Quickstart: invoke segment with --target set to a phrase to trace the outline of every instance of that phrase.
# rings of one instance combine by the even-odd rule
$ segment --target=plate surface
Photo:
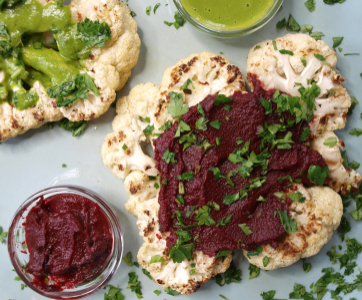
[[[343,52],[338,54],[338,68],[347,81],[345,85],[350,94],[361,101],[362,87],[362,56],[346,56],[342,54],[360,52],[362,48],[361,30],[362,21],[360,16],[362,7],[361,1],[349,0],[343,3],[329,6],[317,0],[315,12],[308,12],[302,0],[286,0],[275,18],[262,29],[248,36],[231,39],[221,39],[208,36],[187,23],[177,31],[174,27],[167,27],[162,21],[172,21],[176,8],[171,0],[167,0],[168,5],[162,4],[155,14],[145,15],[146,5],[154,5],[160,0],[129,0],[130,9],[137,13],[138,30],[142,43],[138,65],[132,70],[132,76],[118,96],[127,95],[132,87],[138,84],[150,81],[156,84],[160,82],[165,69],[191,54],[204,51],[222,53],[246,75],[246,60],[249,49],[258,42],[283,36],[288,32],[284,29],[276,30],[276,23],[291,13],[300,24],[310,24],[314,26],[314,31],[322,31],[325,35],[322,39],[331,47],[333,43],[332,37],[345,36],[342,44]],[[0,144],[0,224],[6,232],[11,219],[16,210],[24,200],[34,193],[46,187],[63,184],[73,184],[83,186],[93,190],[105,198],[116,210],[123,226],[125,237],[125,253],[131,251],[135,259],[142,240],[138,233],[136,218],[128,213],[124,206],[128,198],[121,180],[117,179],[102,162],[101,147],[106,134],[112,132],[111,123],[115,115],[115,110],[111,107],[108,112],[97,120],[90,122],[84,134],[78,138],[73,138],[70,133],[56,127],[52,131],[46,126]],[[332,246],[342,244],[336,232],[331,240],[319,254],[307,260],[312,263],[312,269],[308,274],[303,273],[301,261],[290,267],[269,272],[262,271],[259,277],[249,280],[248,264],[246,259],[241,260],[241,255],[236,253],[236,262],[242,269],[242,282],[219,287],[214,281],[207,282],[197,293],[190,296],[178,296],[187,299],[222,299],[217,296],[221,294],[231,300],[242,299],[261,299],[260,295],[261,291],[277,290],[276,298],[288,299],[295,282],[305,285],[309,291],[309,285],[321,277],[321,268],[332,266],[326,253]],[[20,282],[14,280],[15,274],[12,269],[5,245],[0,245],[0,281],[1,299],[46,299],[27,288],[20,290]],[[123,261],[121,266],[111,283],[120,287],[127,299],[137,299],[135,294],[126,288],[128,280],[128,272],[136,271],[141,282],[144,299],[173,299],[135,267],[130,268]],[[346,142],[349,159],[361,162],[362,137],[358,138],[348,135],[349,130],[355,127],[361,127],[361,104],[356,107],[345,129],[335,133]],[[357,223],[347,214],[347,219],[351,222],[352,230],[348,235],[362,242],[362,223]],[[86,299],[93,300],[103,299],[104,290]],[[354,292],[343,297],[344,300],[353,297],[361,299],[361,293]],[[157,289],[162,291],[158,297],[152,292]],[[357,260],[362,268],[362,253]],[[331,299],[328,292],[323,300]],[[351,275],[347,281],[351,282],[355,277]],[[353,203],[347,211],[355,209]],[[333,266],[335,270],[340,269],[338,264]],[[62,164],[66,164],[66,168],[62,168]]]

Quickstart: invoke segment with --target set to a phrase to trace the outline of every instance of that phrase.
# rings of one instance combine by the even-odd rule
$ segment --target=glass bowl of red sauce
[[[284,0],[173,0],[179,12],[186,20],[197,28],[207,33],[221,37],[232,37],[246,35],[251,33],[262,27],[270,21],[279,10]]]
[[[29,197],[19,208],[13,218],[8,234],[8,249],[10,258],[16,272],[25,284],[40,295],[54,299],[79,299],[91,295],[106,285],[117,271],[122,260],[123,244],[123,233],[121,225],[116,213],[100,196],[88,189],[76,186],[57,186],[45,189]]]

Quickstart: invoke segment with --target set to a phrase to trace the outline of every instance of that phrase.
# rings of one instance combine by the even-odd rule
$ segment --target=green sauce
[[[259,21],[271,8],[274,2],[273,0],[180,0],[187,12],[195,19],[202,24],[215,29],[230,30],[243,29]]]
[[[13,103],[15,107],[21,110],[27,108],[36,104],[38,97],[35,93],[29,93],[28,90],[38,79],[45,88],[63,83],[72,79],[80,73],[81,67],[78,59],[83,59],[88,57],[90,53],[90,48],[85,45],[77,35],[76,22],[71,19],[71,14],[69,6],[59,6],[55,3],[49,3],[43,6],[37,0],[28,0],[24,3],[16,4],[10,7],[4,7],[0,12],[0,24],[4,21],[11,40],[0,34],[0,43],[7,40],[12,47],[19,51],[18,56],[14,52],[8,57],[0,56],[0,68],[5,74],[5,81],[0,86],[0,104],[5,101]],[[32,42],[45,42],[45,38],[42,34],[52,30],[60,51],[50,48],[43,47],[40,49],[35,49]],[[23,80],[27,85],[22,85]]]

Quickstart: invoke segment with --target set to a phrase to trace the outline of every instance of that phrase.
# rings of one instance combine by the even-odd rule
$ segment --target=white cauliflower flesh
[[[264,89],[278,89],[294,96],[300,96],[298,82],[307,87],[307,80],[313,80],[321,89],[320,95],[315,98],[315,105],[314,118],[309,124],[313,136],[312,148],[321,154],[329,168],[330,186],[336,191],[346,192],[349,186],[356,187],[361,180],[361,175],[350,169],[343,166],[338,142],[333,148],[323,145],[326,138],[335,136],[333,131],[345,127],[348,109],[351,105],[351,97],[341,83],[345,81],[335,68],[337,61],[336,53],[322,41],[318,41],[306,34],[289,34],[281,38],[276,38],[275,43],[278,50],[274,49],[273,40],[267,40],[259,43],[257,48],[253,47],[249,53],[247,63],[247,70],[249,82],[252,86],[252,75],[259,79]],[[292,51],[294,55],[280,54],[280,50]]]
[[[341,197],[329,187],[322,187],[318,186],[306,189],[302,185],[298,184],[292,188],[292,192],[298,191],[306,198],[304,203],[296,202],[293,201],[289,210],[291,217],[297,224],[297,230],[292,234],[286,236],[285,240],[279,243],[275,250],[270,244],[262,245],[263,251],[257,256],[247,256],[248,251],[244,251],[244,256],[248,259],[250,263],[264,270],[273,270],[282,267],[286,267],[296,262],[300,259],[309,257],[318,253],[324,245],[328,242],[339,225],[343,214],[343,206]],[[266,255],[269,259],[269,263],[264,267],[263,260]]]
[[[223,261],[221,257],[216,259],[207,255],[200,251],[195,251],[190,261],[184,260],[181,264],[170,261],[167,255],[169,250],[166,245],[167,232],[161,232],[159,227],[158,212],[159,208],[158,197],[158,190],[154,187],[160,184],[157,179],[151,177],[157,175],[154,160],[143,152],[140,143],[145,142],[150,144],[155,137],[152,133],[163,132],[160,128],[167,120],[174,121],[167,109],[169,102],[169,92],[182,93],[184,104],[191,106],[197,104],[210,94],[222,94],[231,95],[236,91],[245,91],[245,84],[243,76],[236,66],[229,64],[228,60],[221,56],[206,52],[198,54],[194,54],[185,59],[180,60],[176,65],[167,69],[159,86],[149,83],[138,85],[131,90],[130,94],[118,100],[117,105],[117,115],[112,124],[114,132],[106,136],[102,149],[102,156],[105,165],[109,167],[116,176],[125,180],[126,191],[131,196],[126,204],[127,210],[138,218],[137,224],[144,242],[138,253],[138,260],[141,266],[149,272],[156,283],[164,287],[169,287],[183,294],[190,294],[194,292],[216,274],[225,272],[230,265],[232,258],[230,253]],[[151,264],[150,260],[153,255],[161,255],[166,261]],[[196,269],[194,274],[190,275],[190,269]],[[194,268],[191,264],[197,264]]]
[[[87,73],[93,80],[99,95],[88,90],[88,99],[81,98],[68,106],[58,107],[56,98],[50,98],[47,92],[47,88],[43,87],[40,81],[35,82],[29,92],[37,92],[39,99],[35,105],[23,110],[17,109],[14,105],[4,102],[0,105],[0,142],[23,133],[30,129],[39,127],[48,122],[53,122],[66,118],[73,122],[95,119],[107,111],[116,96],[116,92],[124,86],[131,74],[131,70],[137,62],[139,54],[140,40],[137,31],[137,25],[131,16],[130,10],[126,4],[118,0],[73,0],[70,5],[72,18],[78,22],[82,22],[87,18],[92,21],[106,22],[111,30],[111,37],[102,48],[93,46],[89,57],[82,61],[83,69],[80,73]],[[47,31],[46,36],[47,43],[53,38],[51,33]],[[39,1],[42,5],[46,5],[49,1]]]
[[[337,62],[336,52],[331,49],[321,40],[317,41],[308,35],[304,34],[289,34],[283,37],[275,39],[276,46],[278,50],[274,50],[273,40],[267,40],[259,43],[250,50],[247,61],[247,71],[249,83],[251,84],[251,75],[255,75],[262,83],[263,89],[270,89],[274,88],[285,92],[293,96],[300,96],[298,82],[307,87],[307,80],[312,80],[320,87],[321,91],[320,95],[315,99],[316,109],[314,112],[314,119],[310,124],[312,132],[316,135],[327,130],[331,131],[345,127],[348,109],[351,105],[351,98],[347,91],[343,88],[342,84],[345,80],[338,72],[335,67]],[[294,55],[280,54],[279,50],[285,50],[292,51]]]

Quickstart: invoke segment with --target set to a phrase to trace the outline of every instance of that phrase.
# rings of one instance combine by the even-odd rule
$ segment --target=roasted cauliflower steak
[[[342,84],[346,81],[336,68],[337,58],[335,51],[322,41],[318,41],[306,34],[289,34],[283,37],[275,39],[275,48],[272,40],[267,40],[257,44],[249,52],[247,62],[247,75],[249,83],[253,89],[252,79],[253,75],[260,80],[263,89],[278,89],[287,93],[292,96],[300,96],[298,83],[307,86],[307,81],[314,82],[320,87],[321,91],[315,102],[314,118],[309,124],[312,134],[312,148],[318,151],[324,158],[330,170],[330,187],[336,191],[349,192],[352,187],[356,189],[362,178],[355,170],[344,167],[338,145],[343,146],[343,141],[339,141],[332,150],[322,144],[327,138],[335,136],[333,131],[344,128],[346,124],[348,110],[351,105],[351,97]],[[294,55],[282,54],[280,50],[290,50]]]

